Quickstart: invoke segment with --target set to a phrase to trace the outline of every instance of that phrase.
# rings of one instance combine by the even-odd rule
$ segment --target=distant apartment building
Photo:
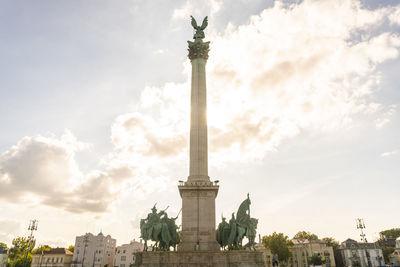
[[[43,251],[37,254],[33,254],[32,257],[31,267],[70,267],[72,262],[73,254],[72,252],[65,248],[53,248],[49,250],[51,251]]]
[[[395,250],[389,257],[390,264],[394,266],[400,266],[400,237],[398,237],[395,241]]]
[[[380,247],[375,243],[365,243],[354,241],[356,240],[348,239],[346,241],[342,242],[338,249],[342,258],[344,266],[351,266],[372,267],[376,267],[384,265],[383,253]]]
[[[6,267],[8,260],[8,251],[6,247],[0,246],[0,267]]]
[[[114,266],[117,267],[127,267],[132,266],[135,262],[135,253],[141,251],[143,251],[144,246],[143,242],[138,242],[134,240],[128,244],[124,244],[116,248],[116,252],[114,260]]]
[[[256,250],[260,252],[262,252],[264,261],[264,265],[267,267],[272,267],[273,255],[270,249],[269,248],[265,248],[262,244],[263,243],[256,243],[255,246]]]
[[[333,248],[326,245],[326,243],[320,240],[308,240],[292,239],[293,245],[290,249],[292,254],[291,259],[288,266],[299,267],[306,267],[313,266],[309,263],[309,259],[314,255],[319,255],[324,262],[321,266],[328,267],[336,267]]]
[[[90,233],[86,233],[85,235],[80,236],[76,236],[75,247],[71,267],[112,267],[115,255],[116,239],[114,239],[109,235],[105,236],[100,232],[97,236]]]

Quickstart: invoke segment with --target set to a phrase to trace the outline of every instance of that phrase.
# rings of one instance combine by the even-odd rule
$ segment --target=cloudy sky
[[[171,215],[176,215],[182,206],[176,183],[188,176],[188,151],[190,72],[186,41],[193,37],[189,16],[193,15],[200,21],[205,15],[210,17],[205,39],[211,41],[210,57],[207,65],[209,139],[209,174],[212,180],[220,180],[220,189],[216,202],[218,224],[221,213],[228,215],[235,210],[249,191],[252,202],[252,216],[259,218],[259,234],[264,235],[277,231],[292,236],[299,230],[312,231],[321,237],[332,236],[341,241],[350,238],[360,239],[354,219],[364,217],[368,241],[376,239],[379,231],[399,226],[400,120],[399,114],[400,96],[400,3],[396,0],[320,0],[290,1],[254,0],[150,1],[140,0],[108,1],[104,0],[70,1],[22,1],[0,0],[0,241],[10,244],[14,237],[27,234],[29,219],[38,219],[37,243],[64,246],[73,244],[76,236],[89,232],[110,234],[121,244],[139,236],[139,222],[156,202],[159,208],[168,207]]]

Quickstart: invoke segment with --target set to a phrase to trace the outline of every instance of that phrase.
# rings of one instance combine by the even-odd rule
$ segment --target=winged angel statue
[[[201,26],[198,26],[196,21],[192,15],[191,17],[191,24],[196,31],[193,37],[195,40],[196,41],[200,39],[200,40],[205,38],[204,30],[208,25],[208,16],[205,17],[203,21]]]

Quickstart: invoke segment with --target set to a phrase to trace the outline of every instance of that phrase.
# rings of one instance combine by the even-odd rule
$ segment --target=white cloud
[[[304,129],[312,129],[320,131],[335,131],[343,127],[350,127],[360,114],[371,114],[383,111],[382,105],[374,101],[373,94],[379,87],[380,75],[376,70],[378,64],[399,57],[400,37],[390,32],[377,32],[378,26],[385,22],[388,15],[394,12],[393,8],[370,10],[363,8],[359,1],[342,0],[340,1],[304,1],[299,4],[286,5],[278,1],[274,6],[251,18],[248,24],[236,27],[230,24],[223,34],[212,32],[206,39],[212,40],[210,56],[207,64],[208,109],[209,134],[212,163],[218,166],[227,161],[245,161],[264,157],[265,153],[275,149],[284,139],[298,135]],[[152,151],[158,151],[161,155],[165,148],[174,147],[169,156],[182,152],[187,143],[185,139],[187,135],[188,90],[190,79],[190,66],[187,60],[184,67],[189,79],[183,84],[167,84],[159,88],[149,87],[144,90],[134,118],[142,118],[135,135],[126,129],[118,131],[118,118],[113,133],[113,139],[126,139],[125,135],[130,136],[129,146],[135,148],[135,152],[148,154]],[[389,120],[385,114],[385,119],[375,124],[381,126]],[[173,137],[182,138],[175,143]]]
[[[394,151],[385,152],[380,154],[380,157],[389,157],[394,156],[398,154],[399,154],[400,151],[398,150],[392,150]]]
[[[50,189],[54,191],[63,190],[65,185],[71,185],[70,183],[73,179],[77,179],[81,175],[76,162],[73,157],[75,152],[83,146],[72,137],[69,131],[59,139],[50,136],[46,137],[38,135],[31,137],[24,137],[13,147],[1,155],[0,160],[0,175],[4,184],[1,190],[3,198],[6,194],[8,198],[19,198],[20,194],[10,193],[9,191],[16,187],[20,193],[31,191],[44,194]]]
[[[389,14],[389,19],[392,24],[396,24],[400,25],[400,6],[396,6],[398,7],[395,7],[393,12],[391,12],[390,16]]]
[[[175,19],[186,19],[190,17],[193,7],[190,1],[186,1],[184,5],[181,7],[174,10],[173,13],[172,18]]]
[[[133,114],[126,114],[118,117],[113,127],[113,133],[118,132],[119,139],[113,138],[115,149],[100,162],[103,168],[85,173],[81,172],[76,161],[76,153],[91,146],[81,142],[68,130],[59,138],[53,135],[24,137],[14,146],[0,156],[0,200],[18,203],[42,204],[76,213],[88,212],[97,213],[104,213],[119,196],[130,192],[137,199],[142,199],[151,193],[163,190],[169,181],[169,177],[153,171],[154,163],[151,159],[158,157],[167,157],[177,151],[178,153],[184,147],[179,136],[153,135],[154,126],[146,122],[146,118],[137,117]],[[162,170],[167,167],[168,162],[158,165],[156,170]],[[135,146],[138,144],[145,144],[142,146]]]
[[[158,49],[152,52],[155,54],[164,54],[165,52],[166,51],[162,49]]]
[[[24,137],[14,146],[0,156],[0,199],[11,202],[32,203],[30,202],[40,203],[74,212],[104,212],[115,197],[115,192],[121,190],[119,186],[123,180],[134,177],[133,170],[130,166],[111,166],[104,171],[96,171],[86,174],[82,174],[75,159],[75,153],[88,146],[75,138],[71,132],[67,131],[60,139],[52,135],[46,137],[42,136]]]
[[[21,224],[19,221],[11,220],[0,220],[0,242],[3,242],[10,246],[11,246],[12,239],[18,234],[20,234],[21,230],[22,229]]]
[[[383,114],[375,120],[375,125],[377,129],[380,129],[385,125],[390,122],[391,117],[393,116],[396,111],[396,105],[390,105],[387,109],[387,111],[383,112]]]
[[[221,7],[222,7],[223,3],[222,1],[212,0],[205,0],[201,1],[197,1],[196,5],[195,5],[190,1],[186,1],[181,7],[174,9],[172,16],[172,19],[175,20],[188,19],[191,15],[196,16],[198,16],[206,14],[211,17],[219,11],[220,11]]]

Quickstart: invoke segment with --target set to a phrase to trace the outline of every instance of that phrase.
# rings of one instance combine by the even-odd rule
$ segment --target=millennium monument
[[[190,142],[190,148],[189,175],[187,181],[182,183],[178,186],[180,194],[182,198],[182,238],[181,242],[178,246],[178,250],[185,251],[219,251],[219,246],[215,237],[215,199],[217,195],[219,187],[215,182],[210,181],[208,174],[207,116],[206,77],[206,70],[205,68],[209,50],[209,42],[202,42],[205,37],[204,30],[208,26],[207,16],[203,21],[202,25],[198,26],[194,18],[192,16],[192,25],[195,30],[194,38],[194,42],[188,41],[189,49],[189,58],[192,64],[191,97]]]
[[[207,107],[206,70],[210,42],[204,42],[205,35],[204,31],[208,24],[206,16],[201,25],[197,25],[196,20],[191,16],[191,23],[195,31],[192,41],[188,41],[188,54],[192,67],[191,88],[190,143],[189,175],[186,181],[179,181],[178,189],[182,200],[182,224],[180,230],[175,222],[178,216],[174,218],[168,217],[165,209],[158,212],[155,204],[147,218],[140,221],[141,236],[145,241],[145,251],[136,253],[135,265],[145,267],[157,267],[161,266],[176,267],[193,266],[197,267],[204,266],[224,267],[229,266],[237,267],[242,266],[265,266],[261,252],[256,252],[254,248],[254,242],[258,220],[250,217],[250,202],[249,194],[240,206],[235,216],[233,212],[229,224],[224,217],[216,230],[215,203],[219,188],[218,181],[212,181],[208,175]],[[147,240],[155,241],[151,251],[147,246]],[[249,240],[248,244],[242,246],[242,241],[245,236]]]

